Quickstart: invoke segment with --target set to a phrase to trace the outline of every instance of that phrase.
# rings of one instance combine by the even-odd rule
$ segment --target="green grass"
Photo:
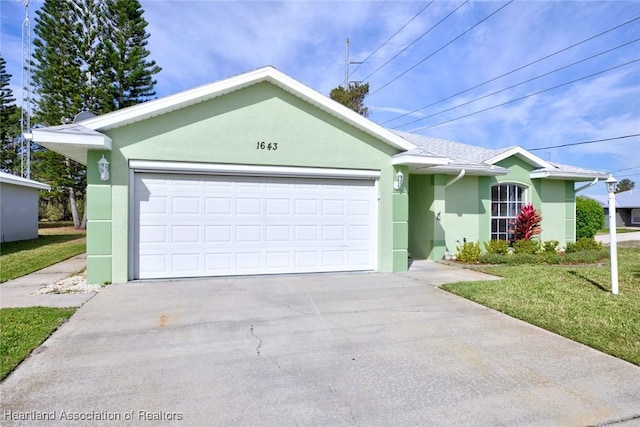
[[[4,243],[0,244],[0,283],[28,274],[82,253],[86,251],[86,240],[83,234],[76,232],[71,232],[67,234],[54,234],[42,235],[37,239]]]
[[[444,285],[443,289],[509,315],[640,366],[640,248],[619,248],[619,295],[610,294],[610,268],[608,263],[596,265],[573,266],[519,265],[483,267],[477,268],[487,273],[504,277],[499,281],[459,283]]]
[[[75,308],[60,308],[30,307],[28,308],[6,308],[0,309],[0,380],[2,380],[54,331],[75,312]]]

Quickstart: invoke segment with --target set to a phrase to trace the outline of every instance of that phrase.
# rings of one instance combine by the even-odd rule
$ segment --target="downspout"
[[[464,177],[466,172],[466,169],[462,169],[458,175],[445,184],[445,188],[446,188],[453,184]]]
[[[599,179],[599,178],[596,177],[593,181],[574,190],[575,195],[576,194],[581,191],[593,186],[598,183]]]

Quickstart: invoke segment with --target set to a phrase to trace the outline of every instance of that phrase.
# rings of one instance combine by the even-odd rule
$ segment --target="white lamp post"
[[[609,219],[610,241],[611,283],[611,290],[612,294],[618,294],[618,273],[617,252],[616,229],[616,215],[615,192],[617,180],[610,174],[607,180],[605,181],[609,195],[608,200]]]

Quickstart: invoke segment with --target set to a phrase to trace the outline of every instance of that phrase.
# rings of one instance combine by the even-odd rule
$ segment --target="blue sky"
[[[270,64],[325,95],[345,79],[345,37],[350,39],[350,61],[366,61],[361,65],[351,65],[350,81],[367,80],[371,94],[366,100],[372,120],[387,127],[493,148],[517,145],[530,149],[629,135],[640,134],[640,18],[640,1],[434,1],[334,1],[243,2],[142,0],[150,36],[148,48],[163,70],[157,77],[157,95],[163,96]],[[533,151],[543,159],[604,171],[614,171],[618,179],[626,177],[640,183],[640,136],[604,142]],[[21,1],[1,0],[1,51],[13,76],[12,87],[19,98],[21,49],[20,33],[24,12]],[[35,11],[43,2],[31,0],[31,22],[34,26]],[[604,185],[597,185],[590,193],[605,193]]]

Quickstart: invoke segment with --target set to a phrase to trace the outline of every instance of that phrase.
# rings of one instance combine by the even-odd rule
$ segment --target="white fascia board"
[[[529,152],[521,147],[516,146],[492,158],[483,162],[492,165],[514,155],[518,155],[525,158],[528,162],[540,168],[552,168],[553,166],[549,163]]]
[[[509,170],[501,167],[483,167],[464,165],[459,165],[455,166],[451,165],[445,166],[438,166],[423,168],[418,168],[414,173],[423,174],[459,174],[464,169],[467,176],[501,176],[509,174]]]
[[[34,188],[40,190],[44,190],[49,191],[52,189],[49,185],[28,179],[13,175],[5,173],[0,173],[0,182],[3,183],[9,184],[26,187]]]
[[[531,179],[539,179],[544,178],[548,179],[565,180],[583,181],[592,180],[598,178],[606,179],[609,176],[605,173],[595,172],[594,173],[580,172],[556,171],[543,171],[533,171],[529,174]]]
[[[329,178],[359,179],[372,180],[380,177],[380,171],[372,170],[339,169],[327,168],[316,168],[273,166],[224,164],[206,163],[175,162],[136,160],[129,160],[129,168],[135,172],[174,173],[199,174],[246,176],[298,177]]]
[[[450,163],[450,159],[443,157],[430,157],[414,155],[395,155],[391,160],[391,165],[406,165],[427,166],[446,165]]]
[[[109,130],[160,115],[221,96],[252,85],[267,81],[303,100],[371,135],[400,150],[409,150],[417,147],[390,131],[323,95],[272,67],[264,67],[257,70],[155,100],[150,101],[83,121],[81,125],[94,130]]]
[[[87,153],[90,149],[110,151],[112,147],[112,141],[109,137],[98,132],[92,131],[88,129],[85,133],[77,133],[78,125],[74,125],[74,131],[65,132],[65,130],[60,128],[53,130],[48,130],[48,128],[34,128],[30,134],[25,134],[25,138],[85,165],[87,164]]]

